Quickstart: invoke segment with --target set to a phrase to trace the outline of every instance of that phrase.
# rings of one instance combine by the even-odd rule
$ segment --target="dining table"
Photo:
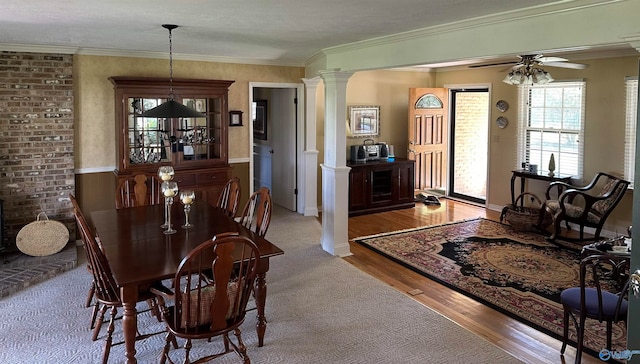
[[[172,234],[164,234],[165,228],[160,227],[165,221],[165,205],[161,204],[120,209],[98,210],[90,213],[89,219],[102,246],[115,280],[119,287],[123,306],[123,330],[126,359],[126,363],[137,363],[135,346],[137,329],[137,313],[136,306],[139,290],[161,280],[173,278],[182,259],[195,247],[221,233],[235,232],[248,237],[255,242],[260,252],[260,259],[258,265],[254,293],[257,311],[257,321],[256,328],[258,339],[258,346],[263,346],[266,329],[265,307],[267,290],[266,285],[266,276],[271,258],[284,254],[280,248],[246,228],[234,219],[227,216],[224,211],[203,201],[198,201],[190,206],[188,221],[192,226],[188,228],[181,228],[186,219],[182,204],[176,203],[169,205],[172,225],[176,232]]]

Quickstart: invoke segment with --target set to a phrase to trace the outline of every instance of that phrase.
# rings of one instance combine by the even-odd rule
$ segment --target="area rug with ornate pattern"
[[[580,253],[576,246],[558,246],[549,242],[541,235],[516,231],[512,227],[486,219],[476,219],[357,238],[353,240],[417,272],[558,339],[562,339],[563,329],[563,309],[560,303],[560,294],[563,289],[579,285],[579,273]],[[605,325],[589,319],[584,342],[588,353],[596,356],[601,349],[606,347]],[[626,336],[625,325],[614,325],[613,338],[613,349],[625,350]],[[574,326],[570,324],[570,339],[575,343],[576,335]]]

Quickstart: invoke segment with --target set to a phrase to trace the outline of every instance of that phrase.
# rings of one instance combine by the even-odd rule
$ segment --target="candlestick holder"
[[[170,181],[173,180],[175,173],[174,168],[171,166],[160,166],[158,170],[158,177],[164,182]]]
[[[193,226],[189,221],[189,215],[191,206],[194,202],[195,198],[195,192],[192,190],[184,190],[180,192],[180,202],[184,205],[185,223],[181,227],[184,229],[188,229]]]
[[[172,228],[171,219],[171,208],[173,203],[174,198],[178,192],[178,187],[176,182],[172,181],[162,182],[161,189],[162,192],[165,197],[165,223],[161,227],[167,229],[163,232],[166,234],[171,234],[176,233],[176,230]]]

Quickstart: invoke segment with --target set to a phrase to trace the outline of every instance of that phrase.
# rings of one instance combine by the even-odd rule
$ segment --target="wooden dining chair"
[[[94,302],[95,286],[95,281],[92,279],[88,292],[85,307],[93,307],[92,312],[90,324],[90,328],[93,329],[95,326],[95,322],[99,308],[98,302]],[[69,198],[72,204],[74,215],[80,215],[80,218],[84,221],[86,221],[78,203],[74,195],[69,193]],[[87,260],[86,267],[89,272],[93,276],[91,265],[89,261],[86,249],[86,246],[83,246],[85,252],[85,256]],[[93,234],[93,229],[87,226],[86,228],[89,232],[89,233]]]
[[[127,178],[120,181],[116,190],[115,203],[116,209],[159,204],[164,202],[161,190],[162,181],[155,175],[140,173],[131,175]]]
[[[113,333],[115,329],[115,322],[117,318],[117,309],[123,305],[119,295],[120,291],[119,287],[115,281],[108,261],[101,247],[97,238],[88,224],[72,195],[71,196],[74,207],[74,213],[78,227],[84,246],[87,257],[87,264],[93,277],[93,284],[94,288],[93,295],[100,309],[93,328],[93,333],[92,340],[96,341],[99,335],[107,311],[110,307],[110,320],[108,324],[102,363],[107,364],[111,347],[115,345],[123,344],[123,342],[113,343]],[[160,314],[155,299],[155,295],[147,289],[139,292],[139,302],[146,301],[150,306],[153,315],[160,319]],[[144,339],[163,332],[155,332],[146,334],[138,334],[136,340]],[[149,310],[138,312],[141,313]]]
[[[560,297],[564,312],[564,323],[563,342],[560,354],[564,354],[568,341],[569,326],[571,321],[576,329],[576,352],[575,363],[580,364],[581,360],[586,320],[591,319],[606,323],[606,349],[611,350],[612,342],[612,324],[621,321],[626,323],[628,306],[627,295],[629,288],[629,268],[630,258],[621,255],[601,254],[596,254],[582,259],[580,266],[580,286],[569,288],[562,291]],[[624,277],[620,285],[620,277]]]
[[[224,233],[204,242],[187,254],[179,265],[171,287],[181,287],[172,291],[166,288],[152,290],[156,295],[167,330],[166,342],[162,354],[161,363],[173,362],[169,356],[169,345],[177,337],[186,339],[184,363],[203,363],[233,351],[241,357],[244,363],[250,362],[245,345],[242,341],[240,327],[246,317],[246,308],[256,276],[258,262],[260,257],[258,248],[252,240],[237,233]],[[223,338],[224,350],[206,356],[195,361],[190,361],[190,353],[193,339],[211,339],[219,336]],[[204,269],[213,272],[213,279],[201,279]],[[232,331],[237,339],[235,343],[229,338]],[[168,301],[173,302],[173,306],[167,306]]]
[[[239,221],[242,225],[262,237],[265,236],[269,226],[271,218],[272,207],[272,203],[269,189],[265,187],[262,187],[252,194],[245,205]]]
[[[240,184],[240,179],[237,177],[232,177],[226,184],[224,188],[218,198],[216,206],[224,210],[226,214],[230,217],[235,217],[238,209],[241,191]]]

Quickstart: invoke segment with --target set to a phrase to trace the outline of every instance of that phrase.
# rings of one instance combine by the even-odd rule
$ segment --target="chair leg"
[[[190,363],[190,351],[192,347],[192,344],[191,339],[187,339],[186,343],[185,344],[185,358],[184,363],[186,364]]]
[[[93,300],[93,298],[95,291],[95,283],[96,282],[92,281],[89,289],[87,298],[86,302],[85,307],[90,307]]]
[[[157,322],[162,322],[162,318],[160,312],[160,311],[156,302],[154,299],[148,299],[147,302],[151,311],[152,316],[157,317],[155,318],[159,321]]]
[[[561,227],[560,229],[561,220],[555,219],[554,222],[553,227],[554,225],[553,232],[547,239],[548,240],[552,242],[555,242],[555,240],[559,234]]]
[[[115,320],[117,313],[117,309],[114,305],[114,307],[112,307],[110,320],[107,331],[107,337],[105,341],[105,347],[103,357],[103,364],[107,364],[112,344],[112,337],[115,327]]]
[[[97,340],[102,324],[103,324],[105,315],[108,307],[104,304],[101,309],[97,320],[94,329],[92,340],[95,341]]]
[[[575,364],[580,364],[581,362],[581,358],[583,349],[584,329],[586,318],[585,316],[581,315],[580,319],[580,323],[578,327],[577,328],[577,342],[576,353]]]
[[[607,347],[605,347],[609,350],[611,350],[612,346],[612,321],[607,321],[606,327],[607,343]]]
[[[93,329],[96,327],[96,320],[99,309],[99,305],[96,301],[93,305],[92,313],[91,318],[91,323],[90,328]]]
[[[176,339],[174,335],[172,333],[168,332],[165,340],[165,344],[162,353],[161,357],[160,364],[165,364],[168,356],[169,348],[170,343],[173,342],[177,345]]]
[[[567,310],[565,308],[564,313],[564,317],[563,321],[564,325],[563,332],[563,343],[561,349],[561,354],[564,354],[565,351],[567,346],[568,340],[569,320],[569,314]]]

